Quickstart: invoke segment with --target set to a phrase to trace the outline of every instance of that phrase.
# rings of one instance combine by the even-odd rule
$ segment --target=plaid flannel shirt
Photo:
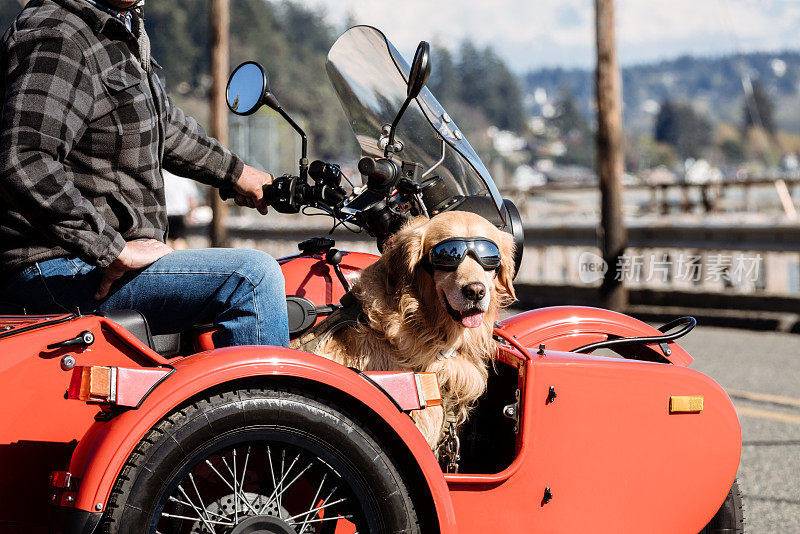
[[[82,0],[31,0],[0,42],[0,272],[15,271],[46,259],[77,256],[91,264],[104,267],[116,259],[127,241],[148,237],[164,241],[167,227],[162,169],[214,186],[233,184],[241,174],[244,163],[203,131],[194,119],[185,115],[168,97],[153,67],[149,76],[141,66],[137,39],[118,19]]]

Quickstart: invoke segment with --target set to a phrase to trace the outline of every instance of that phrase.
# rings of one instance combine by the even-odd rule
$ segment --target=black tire
[[[738,482],[734,480],[731,490],[720,508],[712,519],[701,532],[700,534],[742,534],[744,531],[744,524],[743,503],[741,493],[738,486]]]
[[[148,432],[128,459],[114,486],[99,531],[108,534],[200,533],[214,531],[218,534],[257,532],[332,532],[337,520],[324,518],[348,517],[360,533],[419,532],[417,517],[409,490],[378,436],[371,435],[364,424],[342,407],[295,389],[278,387],[267,389],[242,389],[209,396],[171,413]]]

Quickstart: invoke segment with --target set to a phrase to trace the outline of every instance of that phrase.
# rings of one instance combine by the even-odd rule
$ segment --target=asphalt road
[[[696,359],[691,367],[712,377],[729,391],[734,401],[742,427],[743,448],[738,477],[743,496],[745,511],[745,533],[750,534],[780,533],[785,534],[800,533],[800,335],[749,331],[699,326],[679,343]]]

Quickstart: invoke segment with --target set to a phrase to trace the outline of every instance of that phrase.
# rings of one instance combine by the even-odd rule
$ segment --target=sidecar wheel
[[[731,490],[720,508],[716,514],[709,523],[699,534],[742,534],[744,531],[744,526],[743,505],[741,493],[738,486],[738,482],[734,480]]]
[[[112,490],[100,531],[109,534],[171,533],[194,534],[242,534],[255,532],[307,534],[338,531],[367,533],[420,532],[416,513],[407,485],[377,436],[372,435],[359,419],[338,405],[291,388],[233,390],[199,400],[170,414],[149,431],[128,459]]]

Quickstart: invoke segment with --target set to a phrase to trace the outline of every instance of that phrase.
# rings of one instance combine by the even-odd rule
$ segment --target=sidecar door
[[[491,475],[447,475],[462,532],[649,532],[655,533],[698,532],[712,518],[727,494],[735,477],[741,450],[741,434],[737,416],[726,393],[716,382],[698,372],[673,365],[564,353],[549,352],[543,356],[533,356],[526,364],[517,459],[504,472]]]

